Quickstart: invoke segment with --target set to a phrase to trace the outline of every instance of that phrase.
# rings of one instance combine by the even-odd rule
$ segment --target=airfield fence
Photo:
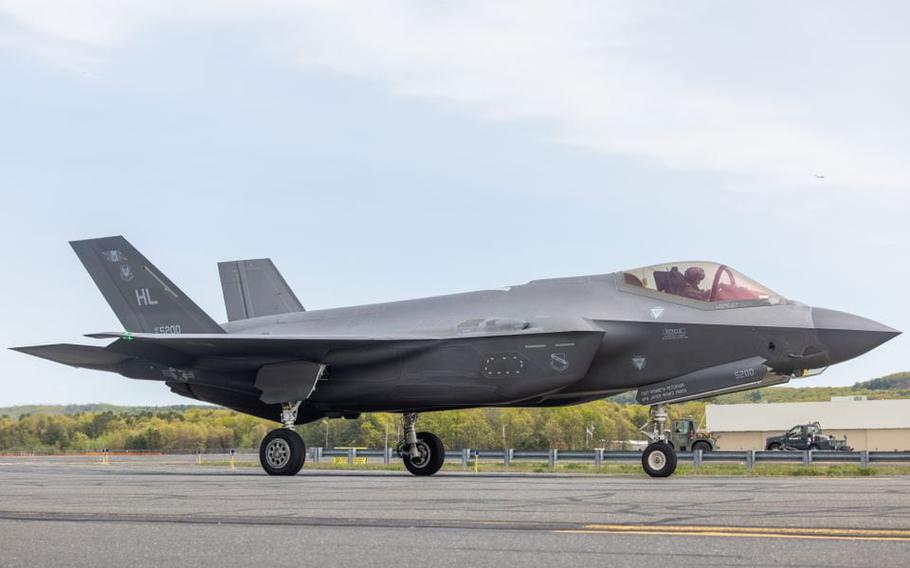
[[[807,467],[813,464],[857,464],[863,468],[873,465],[890,464],[910,464],[910,451],[776,451],[752,450],[677,452],[678,464],[690,464],[696,469],[707,463],[730,463],[743,465],[750,470],[757,464],[801,464]],[[507,468],[514,463],[537,463],[555,470],[560,464],[583,463],[599,468],[609,464],[640,463],[642,451],[614,451],[598,449],[584,451],[552,450],[527,451],[523,450],[479,450],[467,449],[446,451],[446,463],[460,463],[464,469],[480,464],[499,464]],[[112,458],[118,461],[140,460],[146,456],[172,456],[182,463],[187,459],[199,462],[228,458],[244,461],[258,461],[258,448],[214,449],[205,451],[187,450],[120,450],[58,454],[26,451],[0,453],[0,457],[31,457],[101,459],[108,464]],[[350,465],[381,464],[390,465],[399,459],[394,448],[378,449],[309,447],[307,451],[307,461],[314,463],[330,463]]]
[[[758,463],[778,463],[801,464],[807,467],[813,464],[849,463],[858,464],[864,468],[872,464],[897,463],[910,464],[910,451],[825,451],[819,450],[797,451],[766,451],[754,450],[732,451],[699,451],[692,452],[677,452],[678,463],[691,463],[695,469],[706,463],[741,463],[750,470]],[[592,463],[597,468],[613,463],[637,463],[641,461],[642,451],[611,451],[600,449],[584,451],[563,451],[554,449],[540,451],[460,449],[446,451],[446,462],[460,462],[465,469],[475,462],[500,463],[507,468],[514,462],[529,462],[546,463],[548,467],[555,469],[559,463]],[[308,449],[308,458],[316,463],[329,459],[350,464],[367,463],[371,459],[381,459],[384,464],[391,464],[397,457],[393,448],[381,449],[327,449],[316,447]]]

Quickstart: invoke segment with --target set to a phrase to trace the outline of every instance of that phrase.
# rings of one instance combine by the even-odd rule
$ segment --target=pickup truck
[[[782,435],[767,437],[766,444],[766,450],[816,450],[853,451],[847,444],[846,436],[843,440],[837,440],[832,436],[823,434],[822,430],[818,422],[795,426]]]

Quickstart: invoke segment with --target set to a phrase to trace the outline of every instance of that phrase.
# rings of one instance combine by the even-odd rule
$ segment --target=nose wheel
[[[666,404],[657,404],[650,407],[650,421],[642,427],[642,432],[652,440],[642,454],[642,465],[645,472],[652,477],[667,477],[673,474],[677,465],[677,456],[673,447],[668,443],[665,425],[668,419],[668,409]],[[653,430],[649,432],[649,426],[653,426]]]
[[[650,443],[642,454],[642,464],[645,471],[650,477],[668,477],[675,471],[677,464],[677,457],[673,448],[667,443],[663,441],[658,441]]]
[[[441,469],[445,459],[445,448],[438,436],[429,432],[416,432],[417,413],[407,413],[402,416],[405,438],[399,445],[398,451],[407,470],[415,476],[426,476],[433,475]]]

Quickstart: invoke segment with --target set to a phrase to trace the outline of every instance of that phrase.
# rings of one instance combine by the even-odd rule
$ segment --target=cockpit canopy
[[[675,262],[624,271],[623,276],[625,285],[630,288],[638,288],[703,302],[718,303],[729,303],[749,305],[770,305],[780,303],[782,299],[780,295],[726,265],[708,262]]]

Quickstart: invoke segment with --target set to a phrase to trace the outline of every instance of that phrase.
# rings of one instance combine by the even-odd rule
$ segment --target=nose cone
[[[869,319],[843,312],[819,308],[812,308],[812,316],[819,340],[826,349],[831,364],[842,362],[859,356],[875,348],[900,334],[899,331]]]

